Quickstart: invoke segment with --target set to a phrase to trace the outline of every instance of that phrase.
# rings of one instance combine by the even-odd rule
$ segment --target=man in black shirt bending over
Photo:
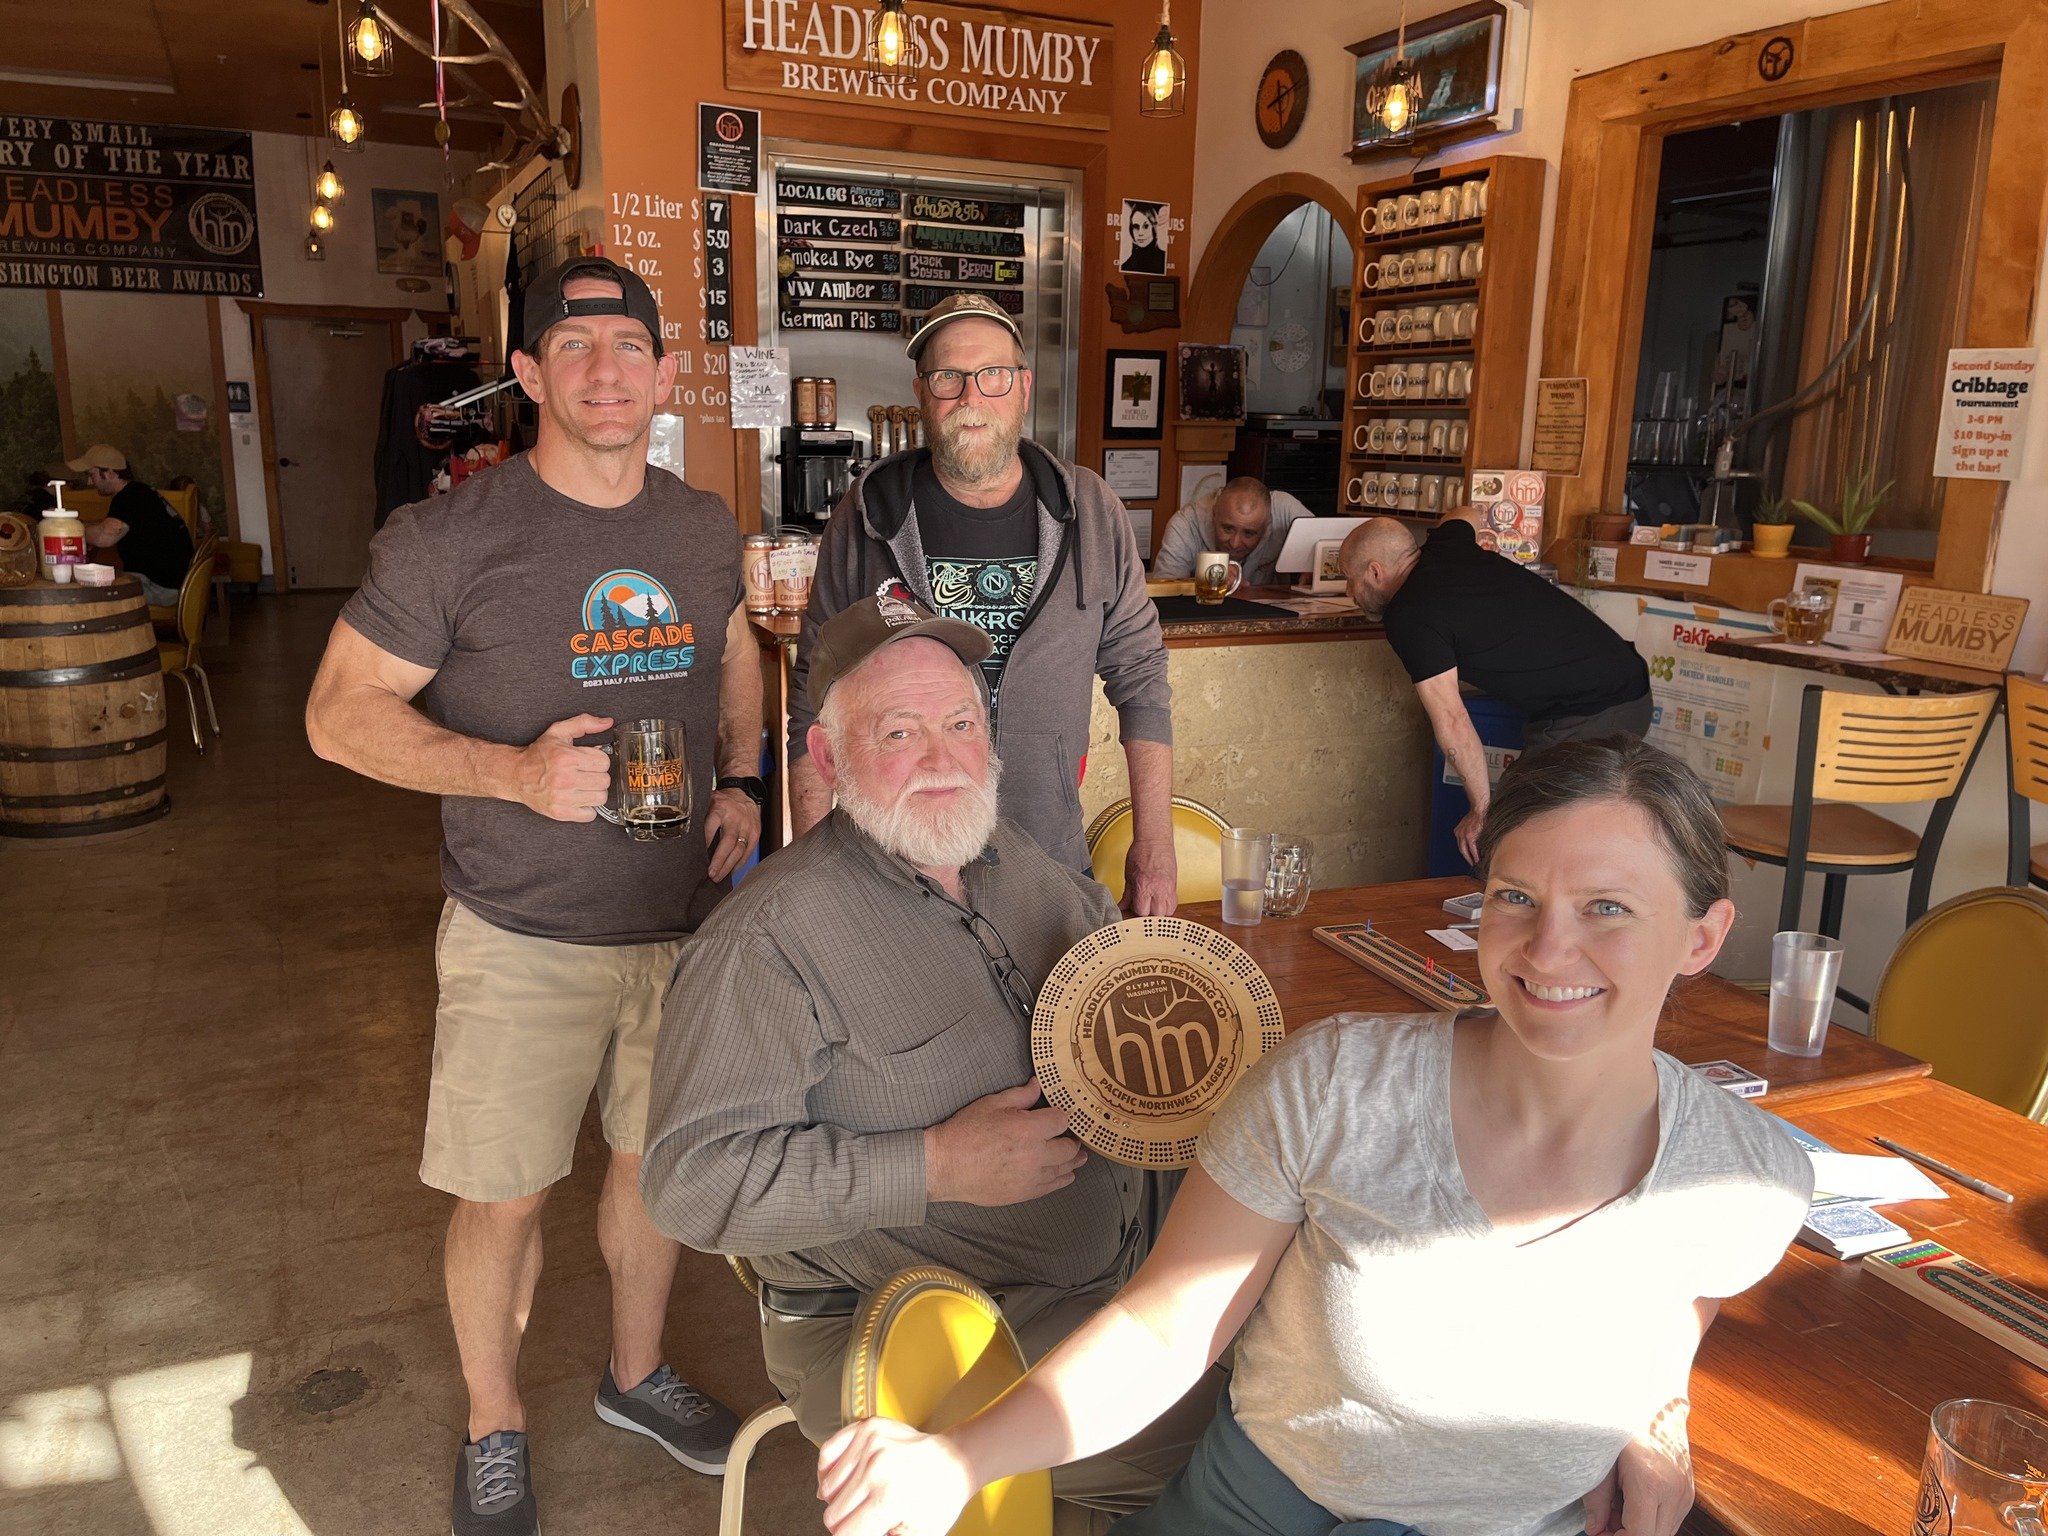
[[[87,527],[86,540],[93,548],[115,547],[124,568],[141,579],[149,604],[161,607],[174,606],[195,552],[191,534],[181,516],[150,486],[133,478],[125,454],[107,444],[95,444],[78,459],[67,461],[67,469],[84,476],[90,488],[110,499],[106,518]]]
[[[1629,643],[1568,593],[1514,561],[1479,547],[1470,510],[1446,516],[1418,548],[1406,525],[1391,517],[1373,518],[1352,531],[1339,552],[1350,595],[1364,611],[1381,616],[1390,642],[1411,678],[1443,754],[1463,779],[1472,808],[1455,831],[1460,851],[1476,863],[1476,837],[1491,795],[1482,746],[1460,694],[1461,679],[1519,709],[1526,718],[1525,751],[1569,739],[1594,739],[1621,733],[1642,737],[1653,721],[1648,668]]]

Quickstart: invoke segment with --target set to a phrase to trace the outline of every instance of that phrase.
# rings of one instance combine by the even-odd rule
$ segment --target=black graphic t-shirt
[[[652,467],[640,496],[620,508],[588,507],[549,488],[523,454],[465,480],[454,492],[397,510],[372,541],[370,571],[341,616],[372,644],[437,673],[416,701],[433,719],[466,736],[523,747],[556,722],[578,716],[679,719],[684,725],[694,813],[692,828],[678,839],[638,842],[610,821],[558,822],[511,800],[443,797],[443,883],[450,895],[499,928],[552,939],[596,944],[658,942],[693,931],[721,894],[708,880],[700,820],[711,798],[727,620],[741,600],[739,530],[725,502]]]
[[[926,458],[913,475],[912,497],[936,612],[977,625],[989,634],[995,646],[982,665],[990,695],[992,718],[1003,670],[1036,593],[1038,532],[1037,505],[1031,477],[1024,475],[1014,495],[1000,507],[982,508],[963,504],[946,492]]]

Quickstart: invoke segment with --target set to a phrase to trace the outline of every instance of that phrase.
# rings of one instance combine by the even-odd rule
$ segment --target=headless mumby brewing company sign
[[[863,0],[725,0],[725,80],[731,88],[783,95],[897,105],[909,110],[1100,130],[1110,127],[1113,27],[1097,23],[974,6],[921,3],[908,9],[911,72],[903,79],[872,79],[863,65],[875,8]]]

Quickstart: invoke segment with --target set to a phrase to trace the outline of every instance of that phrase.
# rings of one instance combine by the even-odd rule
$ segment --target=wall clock
[[[1286,50],[1273,57],[1261,75],[1255,102],[1255,122],[1261,139],[1268,147],[1278,149],[1290,143],[1302,126],[1308,102],[1309,77],[1305,61],[1297,51]]]

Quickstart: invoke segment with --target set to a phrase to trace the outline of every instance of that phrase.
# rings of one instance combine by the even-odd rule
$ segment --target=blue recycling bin
[[[1471,868],[1457,848],[1454,831],[1471,807],[1461,783],[1447,782],[1445,758],[1439,748],[1431,748],[1431,815],[1427,854],[1427,872],[1430,877],[1472,874]],[[1463,700],[1492,768],[1503,752],[1511,756],[1522,750],[1525,724],[1521,711],[1488,696],[1467,694]]]

